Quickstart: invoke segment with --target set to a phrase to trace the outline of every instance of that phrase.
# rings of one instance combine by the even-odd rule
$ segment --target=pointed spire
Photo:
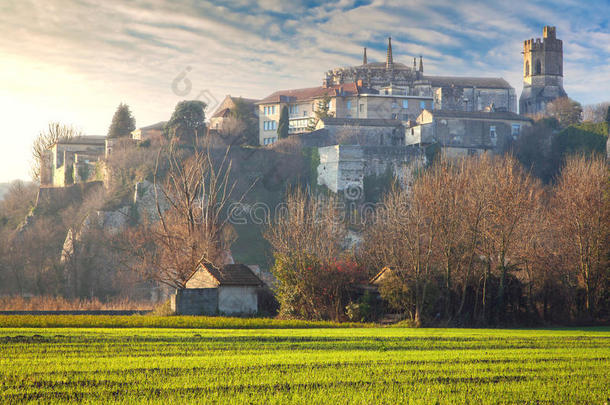
[[[363,61],[363,65],[366,65],[367,63],[367,49],[365,46],[364,48]]]
[[[419,68],[419,72],[423,73],[424,69],[423,71],[423,62],[422,57],[420,54]]]
[[[388,40],[388,44],[386,62],[386,68],[389,69],[393,67],[393,58],[392,54],[391,37],[389,37]]]
[[[418,58],[414,57],[413,64],[413,71],[417,71],[417,59]]]

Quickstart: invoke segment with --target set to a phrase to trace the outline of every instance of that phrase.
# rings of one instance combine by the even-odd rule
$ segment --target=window
[[[277,128],[277,122],[275,121],[264,121],[264,130],[267,131],[276,130]]]
[[[305,109],[303,112],[303,116],[306,117],[307,116],[307,112]]]
[[[275,142],[275,138],[271,137],[267,137],[269,138],[264,138],[263,140],[263,144],[265,145],[269,145],[274,143]]]
[[[270,114],[275,114],[276,112],[276,106],[274,106],[276,105],[272,106],[272,113]]]
[[[496,127],[494,126],[490,126],[490,137],[491,139],[495,139],[496,137]]]
[[[540,60],[537,60],[536,63],[536,69],[535,71],[537,75],[541,74],[541,64]]]
[[[298,112],[298,105],[289,105],[289,114],[294,115],[296,115]]]
[[[511,127],[511,135],[515,138],[520,135],[520,129],[521,125],[519,124],[512,124]]]
[[[351,101],[347,101],[346,106],[347,109],[351,109],[352,107],[352,103]]]
[[[408,109],[408,100],[404,99],[406,100],[402,100],[402,108],[404,109]]]
[[[398,106],[399,105],[395,102],[397,101],[392,101],[392,108],[397,108]]]
[[[420,109],[422,109],[422,110],[426,108],[426,102],[424,101],[420,101]]]
[[[363,113],[364,111],[364,104],[360,104],[359,107],[359,112]]]
[[[525,68],[525,76],[529,76],[529,72],[530,68],[529,61],[526,61]]]

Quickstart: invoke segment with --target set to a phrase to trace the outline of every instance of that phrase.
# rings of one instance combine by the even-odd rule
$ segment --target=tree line
[[[399,313],[417,324],[425,323],[471,325],[588,322],[608,319],[610,306],[610,187],[607,164],[600,158],[580,156],[568,158],[555,185],[545,186],[511,157],[481,155],[457,160],[441,159],[421,174],[410,187],[393,187],[365,225],[362,244],[356,248],[346,248],[345,235],[348,229],[333,197],[321,199],[299,190],[288,193],[285,213],[268,229],[266,236],[273,248],[276,261],[272,271],[278,279],[277,297],[286,316],[339,320],[346,317],[346,309],[365,308],[360,318],[371,319],[376,315],[370,297],[362,288],[371,276],[386,267],[387,273],[378,287],[384,310]]]

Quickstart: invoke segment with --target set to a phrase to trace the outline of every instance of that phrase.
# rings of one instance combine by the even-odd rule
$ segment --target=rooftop
[[[438,118],[460,118],[483,119],[509,120],[518,121],[533,121],[529,118],[512,112],[504,111],[496,111],[492,112],[480,111],[473,112],[445,110],[434,110],[428,112]]]
[[[137,129],[141,130],[152,130],[156,129],[160,130],[164,129],[166,122],[167,121],[163,121],[150,125],[143,127]]]
[[[200,267],[203,267],[218,281],[220,286],[262,286],[263,282],[256,276],[248,266],[241,264],[231,264],[225,265],[219,268],[215,267],[210,264],[204,264]]]
[[[352,126],[363,126],[386,127],[396,127],[402,125],[401,120],[383,119],[369,119],[347,118],[342,118],[329,117],[325,118],[321,118],[321,120],[325,126],[341,126],[345,125]]]
[[[256,103],[260,104],[277,103],[285,101],[290,102],[311,100],[327,96],[356,95],[360,91],[356,83],[346,83],[346,84],[327,87],[321,86],[308,88],[285,90],[277,91]]]
[[[78,144],[101,145],[105,145],[106,136],[100,135],[84,135],[82,136],[78,136],[66,139],[61,139],[56,142],[56,144]]]
[[[482,77],[469,77],[447,76],[427,76],[423,77],[431,82],[432,87],[445,87],[449,86],[464,87],[499,88],[500,89],[512,89],[512,87],[504,78]]]

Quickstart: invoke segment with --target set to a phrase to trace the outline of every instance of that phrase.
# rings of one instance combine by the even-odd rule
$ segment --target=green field
[[[610,394],[610,328],[551,330],[410,329],[398,328],[281,328],[281,322],[276,320],[270,329],[241,329],[160,328],[0,327],[0,403],[32,402],[161,403],[348,403],[376,404],[383,403],[606,403]],[[15,324],[15,318],[0,318],[0,325]]]

